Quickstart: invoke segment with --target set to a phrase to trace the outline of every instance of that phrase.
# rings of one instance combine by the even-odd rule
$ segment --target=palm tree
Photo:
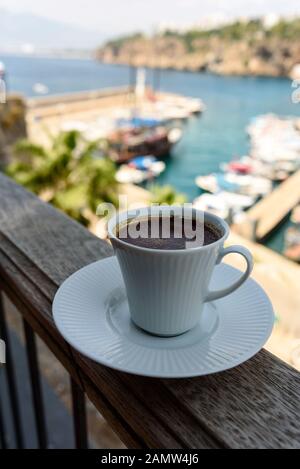
[[[24,186],[55,206],[82,223],[88,225],[98,205],[103,202],[113,203],[116,207],[118,203],[118,185],[115,178],[116,170],[115,164],[108,158],[104,156],[106,148],[105,141],[87,142],[78,131],[62,132],[53,138],[49,148],[37,145],[27,140],[20,141],[15,147],[13,162],[6,169],[6,173]]]

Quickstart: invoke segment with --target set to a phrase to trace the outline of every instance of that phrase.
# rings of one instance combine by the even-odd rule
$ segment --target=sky
[[[0,0],[0,6],[12,12],[24,12],[42,16],[51,19],[73,24],[89,30],[100,31],[106,36],[114,36],[121,33],[135,30],[152,31],[161,23],[172,23],[183,26],[197,21],[204,17],[216,14],[230,16],[255,16],[269,13],[290,14],[300,13],[300,0],[208,0],[204,1],[198,0],[41,0]]]

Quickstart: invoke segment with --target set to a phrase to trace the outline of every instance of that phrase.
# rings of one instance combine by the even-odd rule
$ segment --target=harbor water
[[[292,80],[281,78],[251,77],[227,77],[198,73],[163,71],[155,76],[153,71],[149,70],[147,74],[148,84],[159,81],[161,90],[177,93],[188,96],[201,98],[208,108],[201,117],[193,117],[185,125],[183,138],[173,151],[173,155],[167,162],[166,170],[159,179],[160,183],[173,185],[178,190],[187,194],[190,201],[200,193],[193,180],[198,175],[218,171],[220,162],[230,161],[233,157],[247,154],[250,146],[245,129],[251,119],[258,115],[271,112],[283,116],[300,116],[300,104],[292,104]],[[0,60],[7,66],[9,90],[20,92],[27,96],[34,96],[34,84],[41,83],[48,88],[50,94],[54,94],[127,85],[132,81],[132,73],[127,66],[106,65],[90,60],[85,60],[0,56]],[[278,251],[282,251],[284,229],[288,224],[287,220],[267,241],[267,245]]]

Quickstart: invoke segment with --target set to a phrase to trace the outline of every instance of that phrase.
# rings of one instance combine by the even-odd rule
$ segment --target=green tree
[[[162,205],[181,205],[187,202],[187,198],[185,194],[179,193],[170,185],[161,186],[157,185],[150,186],[151,198],[151,203],[154,203]]]
[[[6,169],[6,173],[22,185],[85,225],[89,224],[91,217],[95,213],[98,204],[104,202],[113,203],[116,207],[118,203],[118,185],[115,178],[116,170],[115,164],[105,156],[105,142],[87,142],[77,130],[69,132],[64,132],[53,138],[49,148],[35,144],[27,140],[20,141],[15,147],[13,162]]]

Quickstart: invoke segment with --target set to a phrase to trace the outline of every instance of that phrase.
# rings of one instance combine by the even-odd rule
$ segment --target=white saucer
[[[274,322],[274,316],[271,303],[261,287],[251,279],[231,295],[205,306],[201,323],[192,330],[180,336],[171,338],[161,338],[152,336],[139,329],[131,322],[123,281],[118,263],[115,256],[92,264],[78,271],[65,281],[56,294],[53,305],[54,320],[63,337],[77,350],[94,361],[112,368],[137,375],[165,378],[178,378],[200,376],[227,370],[244,362],[256,354],[263,346],[271,334]],[[221,264],[215,268],[210,288],[215,289],[222,288],[231,283],[241,272],[225,264]]]

